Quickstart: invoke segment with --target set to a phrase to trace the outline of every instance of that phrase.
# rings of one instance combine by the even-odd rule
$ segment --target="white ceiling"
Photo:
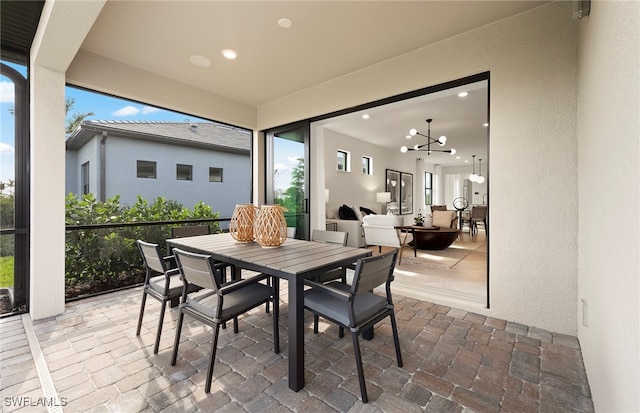
[[[119,1],[109,0],[82,45],[82,49],[212,92],[230,99],[256,106],[420,48],[542,5],[548,1],[230,1]],[[383,118],[380,110],[366,124],[350,122],[332,122],[331,128],[391,148],[402,146],[406,131],[413,126],[426,135],[426,118],[433,118],[432,135],[447,134],[451,146],[462,148],[458,143],[482,133],[472,129],[449,130],[449,125],[468,119],[486,121],[486,107],[469,109],[482,100],[472,94],[464,100],[454,97],[448,97],[419,108],[406,105]],[[208,67],[196,66],[189,61],[192,55],[204,56],[213,63]],[[232,49],[238,52],[238,58],[230,62],[221,55],[222,49]],[[293,24],[288,30],[277,25],[280,18],[289,18]]]

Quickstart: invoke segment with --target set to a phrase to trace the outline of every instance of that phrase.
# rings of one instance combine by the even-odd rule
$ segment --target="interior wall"
[[[262,129],[326,113],[486,71],[490,71],[491,145],[490,149],[491,187],[490,289],[492,306],[485,314],[574,336],[577,332],[577,142],[575,133],[577,92],[577,35],[578,21],[573,19],[573,5],[569,2],[553,2],[534,10],[450,39],[266,104],[258,107],[258,127]]]
[[[315,149],[311,152],[322,154],[322,162],[324,166],[324,186],[330,190],[330,199],[326,206],[329,209],[338,207],[344,204],[358,208],[362,206],[369,208],[377,212],[382,212],[382,205],[376,201],[376,192],[385,192],[386,184],[386,169],[392,169],[402,172],[414,174],[414,200],[417,186],[416,166],[415,159],[408,162],[406,158],[388,150],[353,137],[336,132],[323,127],[324,145],[322,151]],[[337,171],[337,153],[338,149],[350,152],[351,156],[351,172]],[[361,162],[362,156],[370,156],[373,161],[373,175],[363,175],[361,171]],[[312,130],[312,142],[317,139]],[[317,185],[323,185],[320,180]],[[413,215],[406,215],[406,217],[413,217]]]
[[[579,148],[579,292],[578,296],[579,324],[578,333],[596,411],[611,412],[640,412],[640,326],[640,220],[638,206],[640,202],[640,140],[640,99],[638,95],[640,88],[640,3],[632,1],[620,2],[592,1],[590,16],[582,20],[580,25],[579,64],[578,142]]]

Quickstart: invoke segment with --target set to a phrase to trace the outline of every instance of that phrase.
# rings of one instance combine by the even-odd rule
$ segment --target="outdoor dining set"
[[[145,311],[146,297],[151,296],[162,303],[153,352],[158,353],[167,302],[177,304],[178,317],[171,357],[171,366],[180,363],[180,344],[185,316],[212,327],[212,340],[204,391],[208,394],[211,390],[220,328],[225,329],[228,322],[233,324],[233,332],[237,333],[242,327],[238,317],[265,304],[265,311],[273,320],[273,352],[280,353],[279,321],[280,313],[280,280],[287,281],[288,310],[288,387],[297,392],[304,387],[305,330],[304,310],[313,313],[314,333],[318,332],[319,317],[339,326],[339,340],[346,329],[351,334],[362,402],[368,402],[359,338],[372,339],[374,325],[389,317],[393,335],[397,364],[403,367],[397,327],[390,287],[398,251],[373,256],[371,249],[346,247],[346,238],[332,243],[332,238],[322,236],[326,231],[314,230],[310,241],[288,238],[280,245],[267,247],[251,241],[238,241],[233,233],[210,234],[207,226],[188,226],[174,229],[172,237],[166,241],[170,256],[162,256],[160,245],[137,240],[146,268],[146,273],[137,329],[139,336]]]

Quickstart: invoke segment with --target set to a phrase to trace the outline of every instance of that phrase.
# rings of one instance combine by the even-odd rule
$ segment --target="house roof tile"
[[[66,142],[67,149],[79,149],[98,133],[106,132],[133,139],[139,139],[174,145],[198,147],[214,150],[248,154],[251,146],[251,131],[218,123],[198,122],[167,122],[91,120],[84,122],[70,134]]]

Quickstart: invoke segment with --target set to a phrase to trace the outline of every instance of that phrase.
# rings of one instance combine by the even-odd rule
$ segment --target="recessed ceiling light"
[[[290,28],[292,25],[293,24],[291,20],[287,18],[282,18],[278,20],[278,25],[283,28]]]
[[[364,119],[369,119],[370,117],[370,115],[368,114],[363,114],[362,117]]]
[[[411,139],[412,137],[412,135],[406,135],[405,138],[407,139]]]
[[[483,125],[484,127],[488,127],[489,125],[489,123],[484,123]]]
[[[229,49],[226,49],[221,52],[224,57],[230,60],[232,60],[236,58],[237,56],[237,52],[233,50]]]
[[[463,97],[464,97],[468,96],[468,92],[464,91],[465,92],[461,92],[457,95],[462,98]]]
[[[197,66],[203,67],[207,67],[211,66],[211,61],[207,58],[203,56],[199,55],[191,55],[189,59],[191,63]]]

